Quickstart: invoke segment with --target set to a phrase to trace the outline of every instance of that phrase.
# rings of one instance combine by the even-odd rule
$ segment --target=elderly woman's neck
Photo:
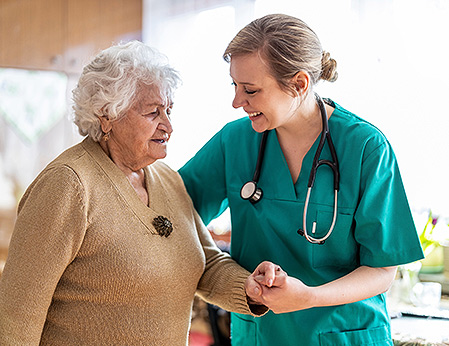
[[[111,150],[108,142],[100,141],[99,143],[102,149],[106,154],[112,161],[125,175],[129,179],[135,180],[138,176],[143,182],[144,178],[144,173],[143,168],[134,161],[131,157],[126,157],[118,152]]]
[[[114,152],[110,150],[108,143],[102,140],[99,143],[102,149],[119,169],[123,172],[130,183],[136,192],[140,200],[147,206],[149,206],[149,197],[145,181],[145,174],[144,169],[140,167],[136,168],[125,159],[118,154],[114,155]]]
[[[126,166],[128,165],[124,165],[119,157],[119,155],[114,155],[114,151],[110,150],[109,145],[107,141],[101,140],[99,142],[100,146],[102,149],[106,154],[113,162],[116,166],[125,173],[125,175],[131,174],[134,171]]]

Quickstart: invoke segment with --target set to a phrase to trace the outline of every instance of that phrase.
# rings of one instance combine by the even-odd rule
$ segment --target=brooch
[[[173,228],[172,224],[170,220],[163,216],[158,216],[153,219],[153,220],[152,224],[155,228],[157,232],[161,237],[163,236],[167,237],[172,233],[173,229]]]

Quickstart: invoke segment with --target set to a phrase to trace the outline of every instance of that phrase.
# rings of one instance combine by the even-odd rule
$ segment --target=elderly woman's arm
[[[206,258],[206,266],[202,277],[199,283],[197,292],[200,297],[206,301],[229,311],[260,316],[267,312],[268,308],[265,305],[249,304],[245,289],[245,283],[250,275],[248,271],[236,263],[228,254],[221,251],[216,245],[209,232],[204,225],[196,211],[195,214],[195,220],[198,233]]]
[[[74,257],[83,239],[85,226],[87,221],[84,209],[82,188],[76,175],[68,167],[47,171],[40,175],[29,188],[20,202],[17,221],[10,244],[8,259],[0,280],[0,345],[39,345],[41,335],[54,291],[59,279],[66,267]]]

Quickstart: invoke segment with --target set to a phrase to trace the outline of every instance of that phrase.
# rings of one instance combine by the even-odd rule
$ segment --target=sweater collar
[[[100,169],[110,181],[112,185],[117,191],[123,202],[132,210],[134,214],[146,227],[151,234],[157,234],[152,222],[159,216],[167,217],[169,220],[173,220],[173,215],[172,210],[166,206],[170,206],[169,195],[164,186],[164,182],[160,181],[156,181],[159,176],[151,173],[149,167],[144,167],[145,178],[145,182],[149,196],[150,207],[146,206],[140,199],[131,184],[126,177],[124,173],[120,170],[103,150],[99,144],[89,137],[86,137],[81,143],[83,147],[98,165]],[[164,205],[158,205],[163,200],[165,201]]]

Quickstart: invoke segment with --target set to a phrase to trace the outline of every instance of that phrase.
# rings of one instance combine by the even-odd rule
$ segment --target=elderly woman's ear
[[[99,117],[100,123],[101,128],[103,133],[107,133],[111,131],[112,128],[111,121],[107,115],[102,115],[104,116]]]

